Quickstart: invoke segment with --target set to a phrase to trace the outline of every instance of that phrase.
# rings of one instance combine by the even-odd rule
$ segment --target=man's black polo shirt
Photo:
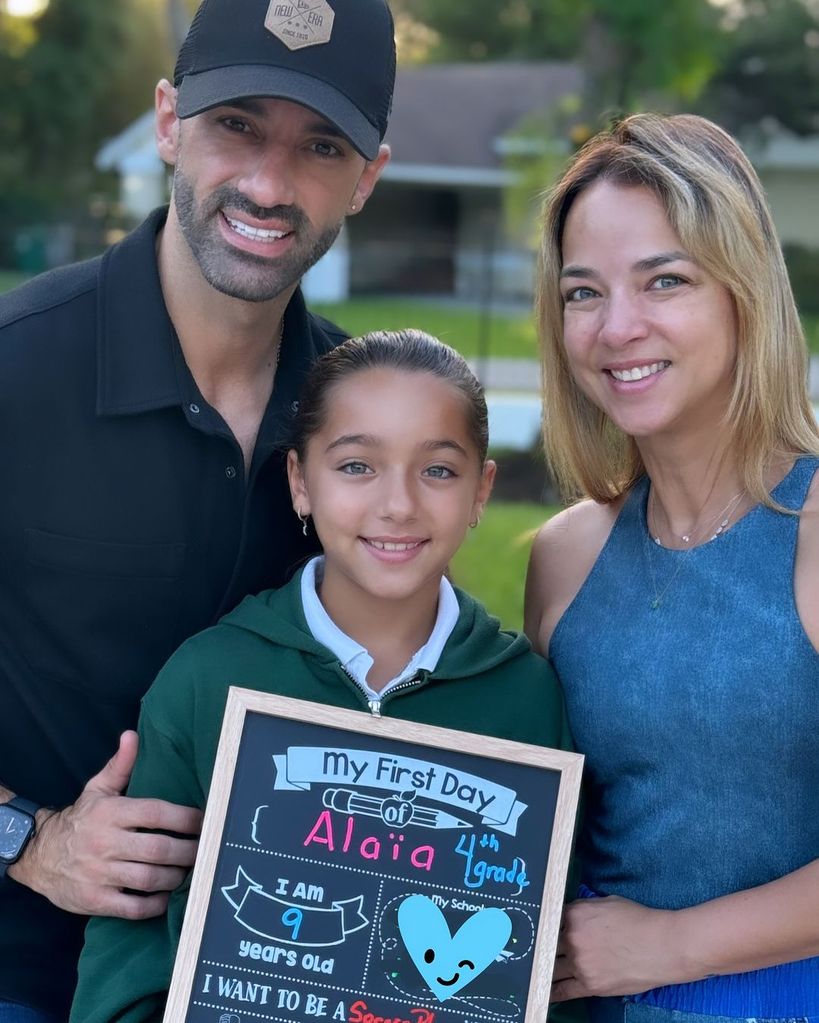
[[[344,339],[335,327],[307,313],[299,292],[289,304],[274,392],[260,429],[250,471],[246,479],[241,450],[218,413],[204,401],[186,365],[162,297],[155,255],[156,235],[165,218],[159,210],[135,232],[98,259],[49,273],[0,298],[0,466],[5,480],[0,501],[0,782],[23,796],[54,807],[70,803],[115,750],[121,730],[135,726],[140,699],[163,662],[184,639],[212,623],[248,593],[283,583],[292,567],[313,550],[293,513],[283,467],[286,440],[304,373],[319,355]],[[8,880],[0,889],[0,997],[62,1011],[71,993],[84,920],[58,911],[23,887]]]

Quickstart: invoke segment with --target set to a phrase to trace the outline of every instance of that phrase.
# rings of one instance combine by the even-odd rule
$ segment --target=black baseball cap
[[[363,157],[374,160],[385,133],[391,107],[395,73],[394,21],[385,0],[202,0],[179,54],[173,80],[178,90],[177,113],[180,118],[191,117],[213,107],[243,98],[258,97],[283,98],[310,108],[335,125]]]

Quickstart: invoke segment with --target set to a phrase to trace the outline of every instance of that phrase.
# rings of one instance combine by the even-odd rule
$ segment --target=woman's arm
[[[630,995],[663,985],[688,982],[708,977],[752,970],[819,955],[819,859],[790,874],[756,888],[724,896],[693,907],[675,911],[655,910],[616,896],[575,901],[566,908],[554,976],[552,1000],[561,1001],[585,996]]]

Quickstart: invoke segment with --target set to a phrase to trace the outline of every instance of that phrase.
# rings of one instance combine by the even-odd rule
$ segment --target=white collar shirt
[[[444,576],[441,580],[436,621],[428,640],[413,656],[405,667],[379,691],[373,690],[367,683],[367,676],[373,664],[373,659],[366,649],[345,633],[333,622],[319,599],[316,585],[323,571],[324,558],[320,556],[310,560],[304,568],[301,580],[301,597],[306,621],[313,638],[337,656],[344,669],[356,682],[372,702],[379,702],[388,691],[413,676],[420,670],[433,671],[437,665],[444,647],[454,628],[459,616],[459,607],[453,587]]]

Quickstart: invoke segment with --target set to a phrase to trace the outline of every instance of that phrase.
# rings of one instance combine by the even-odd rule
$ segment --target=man
[[[0,299],[0,433],[6,480],[0,511],[0,1013],[2,1021],[52,1021],[66,1018],[86,913],[138,919],[159,915],[194,859],[200,816],[191,808],[122,796],[136,753],[135,720],[139,701],[161,664],[181,641],[234,606],[247,593],[284,582],[289,568],[313,548],[289,506],[282,451],[304,373],[314,359],[342,339],[341,331],[306,312],[297,283],[332,243],[346,216],[361,210],[389,157],[383,140],[391,102],[395,65],[392,18],[383,0],[204,0],[180,52],[173,85],[163,80],[156,89],[156,132],[160,156],[174,168],[172,202],[101,258],[44,275]]]

